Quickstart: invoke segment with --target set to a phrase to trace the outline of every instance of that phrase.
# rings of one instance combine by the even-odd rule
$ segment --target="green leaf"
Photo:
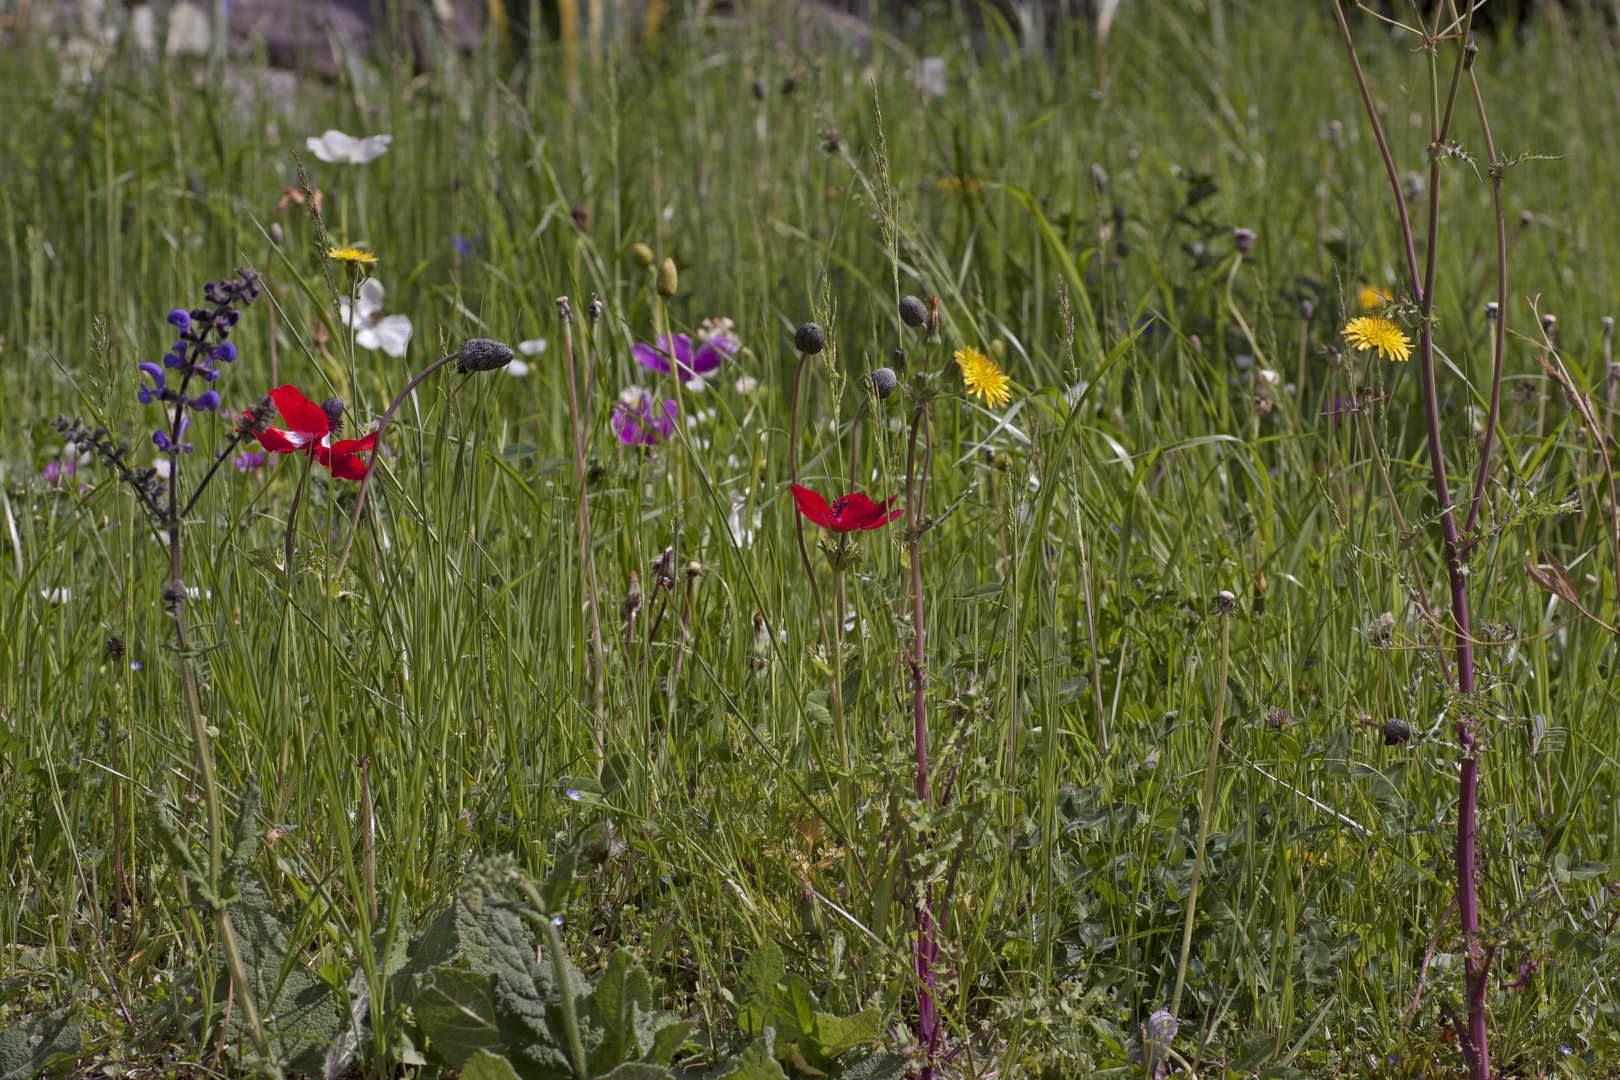
[[[681,1020],[675,1012],[663,1010],[644,1011],[638,1003],[634,1008],[637,1039],[641,1052],[641,1061],[663,1065],[669,1065],[696,1026],[693,1022]]]
[[[650,1010],[652,1003],[650,980],[645,970],[625,949],[615,949],[610,957],[607,968],[599,979],[592,996],[596,1012],[603,1029],[602,1044],[590,1063],[591,1073],[602,1073],[639,1054],[640,1047],[636,1028],[637,1010]]]
[[[787,1076],[776,1059],[774,1029],[766,1025],[758,1038],[754,1039],[746,1049],[729,1059],[710,1075],[709,1080],[787,1080]],[[775,954],[780,962],[780,950]],[[763,948],[753,955],[758,957]]]
[[[540,886],[539,893],[544,907],[543,914],[554,916],[565,913],[573,884],[578,857],[578,845],[574,844],[562,851],[552,871]]]
[[[887,1051],[876,1051],[850,1059],[841,1072],[841,1080],[901,1080],[909,1074],[911,1063],[906,1057]]]
[[[560,1019],[550,960],[536,964],[534,944],[523,920],[505,904],[487,900],[480,913],[480,927],[489,943],[489,965],[496,978],[497,1021],[507,1056],[525,1080],[571,1080],[572,1072],[563,1048]],[[579,1022],[588,1060],[592,1047],[600,1042],[601,1026],[590,1027],[582,1014]],[[583,978],[570,962],[568,969],[578,1010],[589,992]]]
[[[1260,1080],[1311,1080],[1310,1074],[1291,1067],[1278,1066],[1264,1070],[1260,1075]]]
[[[795,1042],[807,1035],[814,1036],[817,1000],[809,984],[802,976],[795,974],[785,974],[782,979],[784,986],[777,999],[773,1023],[779,1041]]]
[[[481,1049],[469,1061],[460,1074],[461,1080],[522,1080],[511,1063],[504,1057]]]
[[[65,1009],[32,1015],[20,1023],[0,1032],[0,1080],[27,1080],[37,1075],[57,1059],[77,1055],[82,1047],[81,1032],[76,1021],[69,1019]]]
[[[496,979],[493,974],[477,972],[461,966],[441,965],[421,976],[412,1003],[412,1010],[419,1031],[428,1040],[430,1052],[452,1068],[466,1069],[469,1060],[484,1050],[499,1051],[502,1047],[496,1005]]]
[[[736,994],[739,1027],[750,1036],[760,1036],[775,1018],[779,983],[785,978],[785,965],[780,947],[773,941],[767,939],[744,963],[739,973],[739,982]]]
[[[1250,1038],[1244,1042],[1233,1068],[1240,1072],[1254,1072],[1277,1053],[1279,1042],[1275,1035],[1261,1034]]]
[[[1583,861],[1570,868],[1568,873],[1570,878],[1577,881],[1603,877],[1609,873],[1609,869],[1606,864],[1594,861]]]
[[[815,725],[821,726],[830,726],[833,720],[830,708],[830,698],[826,690],[814,690],[807,694],[805,702],[805,710]]]
[[[608,1073],[599,1074],[598,1080],[669,1080],[673,1075],[669,1069],[663,1066],[641,1062],[623,1062]]]
[[[881,1013],[875,1009],[869,1009],[848,1017],[841,1018],[827,1013],[817,1013],[814,1018],[815,1034],[821,1053],[833,1059],[858,1046],[875,1042],[878,1038],[881,1030]]]

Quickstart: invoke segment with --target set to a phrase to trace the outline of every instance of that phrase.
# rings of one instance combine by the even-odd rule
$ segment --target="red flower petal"
[[[335,478],[354,480],[363,479],[368,471],[365,462],[356,454],[336,451],[332,448],[318,446],[315,451],[318,460],[329,468]],[[350,440],[356,442],[362,440]]]
[[[325,437],[329,432],[328,420],[321,407],[307,398],[295,386],[285,385],[271,390],[269,395],[291,431],[317,439]]]
[[[838,529],[835,517],[825,499],[813,490],[797,485],[793,485],[791,491],[799,512],[809,519],[825,528]]]
[[[279,453],[290,453],[301,449],[308,443],[308,439],[300,434],[292,434],[277,428],[269,428],[257,435],[259,443],[267,450]]]
[[[375,431],[359,439],[338,441],[332,444],[331,449],[334,454],[350,454],[375,451],[377,435]]]

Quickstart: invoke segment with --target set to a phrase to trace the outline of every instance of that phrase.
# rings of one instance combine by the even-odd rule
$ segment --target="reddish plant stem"
[[[1464,534],[1472,534],[1478,520],[1491,459],[1495,430],[1499,413],[1500,389],[1505,348],[1505,324],[1507,312],[1507,283],[1506,279],[1507,239],[1502,199],[1502,176],[1478,83],[1470,65],[1468,74],[1490,163],[1497,228],[1497,307],[1492,339],[1493,361],[1490,402],[1481,455],[1469,512],[1464,528]]]
[[[1471,627],[1465,576],[1459,557],[1458,531],[1452,508],[1444,457],[1433,361],[1433,292],[1438,234],[1441,156],[1437,150],[1446,143],[1458,84],[1464,65],[1471,22],[1464,26],[1444,116],[1435,114],[1431,140],[1425,261],[1420,279],[1404,192],[1339,0],[1334,0],[1334,9],[1369,120],[1385,164],[1399,216],[1414,293],[1420,309],[1419,371],[1434,490],[1441,513],[1442,548],[1452,600],[1458,692],[1470,698],[1475,690]],[[1464,969],[1471,986],[1478,979],[1479,994],[1470,994],[1467,1019],[1469,1039],[1476,1053],[1469,1059],[1469,1080],[1490,1080],[1490,1069],[1483,992],[1485,964],[1478,943],[1479,918],[1476,885],[1476,823],[1478,804],[1478,768],[1468,711],[1463,709],[1455,729],[1464,754],[1460,772],[1456,863],[1459,917],[1467,944]],[[1433,73],[1434,34],[1426,34],[1424,46]]]

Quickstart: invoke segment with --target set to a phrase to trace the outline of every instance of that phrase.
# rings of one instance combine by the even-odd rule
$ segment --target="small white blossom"
[[[336,129],[330,129],[319,137],[309,137],[306,141],[307,148],[322,162],[350,164],[365,164],[381,156],[387,149],[393,138],[389,134],[376,135],[358,139]]]

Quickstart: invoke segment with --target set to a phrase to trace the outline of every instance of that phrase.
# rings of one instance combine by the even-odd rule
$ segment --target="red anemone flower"
[[[278,453],[305,451],[331,470],[334,477],[353,480],[363,479],[367,471],[367,464],[359,457],[359,453],[374,451],[376,444],[376,432],[359,439],[332,441],[335,424],[326,410],[303,395],[296,387],[285,385],[271,390],[269,395],[289,429],[268,428],[257,436],[264,449]]]
[[[900,516],[900,510],[889,510],[896,497],[877,503],[862,493],[855,493],[837,498],[830,506],[822,495],[805,487],[793,485],[791,490],[799,512],[823,528],[840,533],[851,531],[875,529]]]

